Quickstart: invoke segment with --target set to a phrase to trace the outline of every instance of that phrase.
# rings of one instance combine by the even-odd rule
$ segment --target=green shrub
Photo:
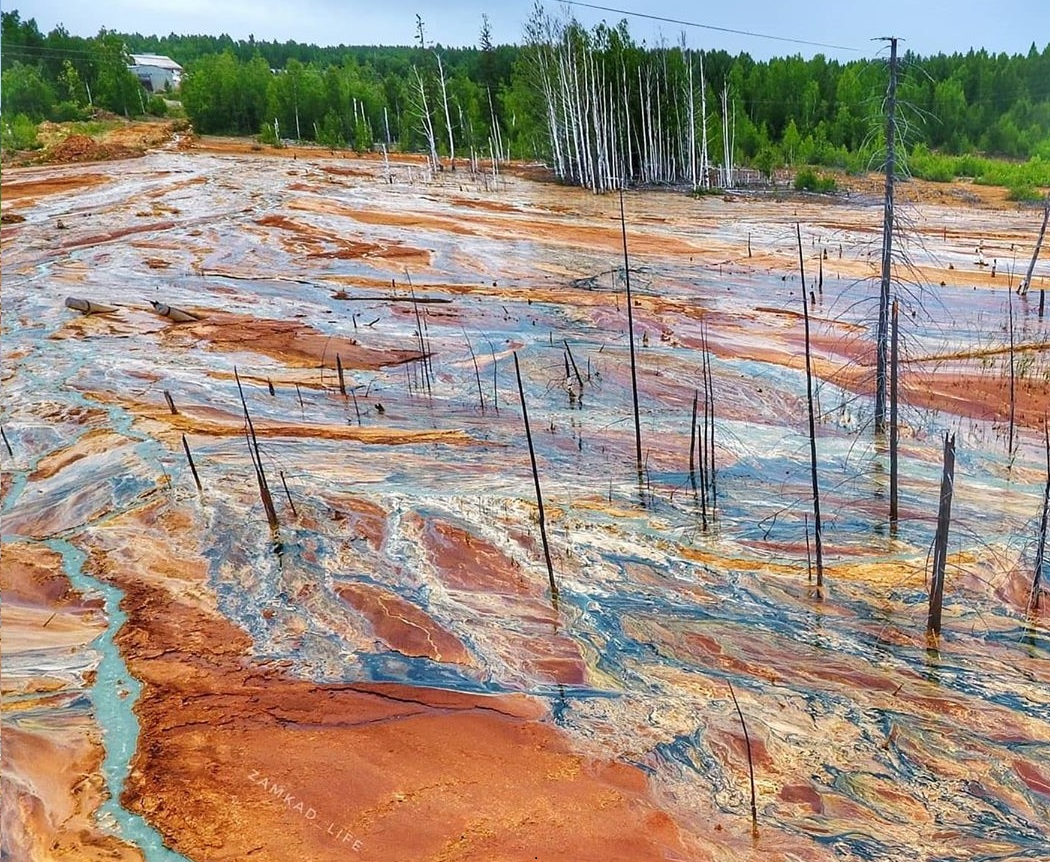
[[[834,177],[819,174],[811,168],[807,167],[800,170],[796,175],[794,185],[795,191],[806,191],[822,193],[834,193],[837,189],[837,183]]]
[[[1012,201],[1025,202],[1038,202],[1042,200],[1044,196],[1038,189],[1031,185],[1013,185],[1008,188],[1007,199]]]
[[[261,126],[258,137],[259,143],[267,144],[274,147],[281,147],[283,145],[275,130],[274,124],[265,122]]]
[[[157,95],[153,95],[148,101],[146,107],[147,114],[157,117],[165,117],[168,113],[168,107],[165,99]]]
[[[54,122],[71,122],[84,120],[88,115],[87,110],[76,103],[72,101],[63,101],[55,104],[50,111],[50,119]]]
[[[41,145],[37,136],[37,126],[26,114],[18,114],[11,118],[4,117],[0,125],[0,144],[5,149],[20,150],[39,149]]]

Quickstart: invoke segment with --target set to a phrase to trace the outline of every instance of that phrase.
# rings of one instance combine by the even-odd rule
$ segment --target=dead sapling
[[[485,410],[485,401],[482,386],[480,371],[476,356],[469,339],[464,332],[464,336],[474,368],[479,399],[479,408],[483,414]]]
[[[245,419],[245,431],[250,455],[256,475],[261,499],[268,523],[275,539],[279,525],[271,494],[266,479],[257,438],[237,369],[235,368],[235,378],[240,396]]]
[[[1029,605],[1030,610],[1035,610],[1039,608],[1042,588],[1041,583],[1042,572],[1046,557],[1046,552],[1048,525],[1050,518],[1050,427],[1044,415],[1044,443],[1046,458],[1047,479],[1044,488],[1042,513],[1036,551],[1032,589]]]
[[[809,312],[805,289],[805,277],[800,228],[796,223],[802,293],[805,346],[805,359],[807,394],[812,489],[814,524],[814,540],[816,561],[817,595],[819,599],[823,586],[823,556],[822,529],[818,475],[818,463],[816,441],[816,427],[812,367]]]
[[[630,269],[627,240],[623,190],[622,182],[619,188],[620,215],[624,264],[624,274],[626,295],[629,343],[633,409],[636,449],[636,465],[639,487],[643,485],[643,466],[638,393],[636,357],[633,318],[633,304],[630,279]]]
[[[203,492],[202,484],[197,471],[187,439],[185,434],[182,434],[182,442],[187,459],[197,488],[199,492]]]
[[[546,529],[544,508],[537,464],[528,416],[519,362],[515,351],[514,360],[517,383],[522,410],[522,416],[529,450],[532,473],[534,480],[538,511],[538,517],[542,543],[552,597],[556,602],[559,594],[554,575],[552,561]]]
[[[748,730],[731,682],[727,680],[727,684],[743,731],[746,748],[750,783],[750,796],[752,827],[753,832],[757,832],[757,802],[752,752]]]
[[[343,368],[340,355],[336,353],[336,362],[338,382],[339,390],[342,396],[346,397],[347,393]]]

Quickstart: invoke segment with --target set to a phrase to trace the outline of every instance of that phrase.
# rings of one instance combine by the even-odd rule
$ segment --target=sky
[[[1041,51],[1050,41],[1050,3],[1046,0],[953,0],[891,0],[862,4],[856,0],[749,0],[745,2],[714,3],[696,0],[594,0],[605,11],[575,4],[570,11],[584,26],[626,18],[636,41],[678,43],[684,30],[689,47],[746,51],[757,59],[799,53],[806,57],[818,53],[844,60],[878,54],[883,48],[871,39],[893,34],[903,39],[902,48],[924,55],[983,47],[992,52],[1025,53],[1034,40]],[[415,14],[423,15],[428,40],[448,46],[477,45],[483,12],[489,17],[494,43],[518,42],[535,0],[431,0],[428,4],[373,0],[74,0],[14,0],[5,4],[5,11],[18,10],[24,20],[34,18],[43,33],[62,23],[71,34],[90,37],[103,27],[124,32],[229,35],[236,39],[294,40],[319,44],[411,44],[415,38]],[[608,9],[642,13],[713,27],[791,38],[838,47],[822,47],[639,18]],[[547,1],[546,8],[556,15],[571,7]]]

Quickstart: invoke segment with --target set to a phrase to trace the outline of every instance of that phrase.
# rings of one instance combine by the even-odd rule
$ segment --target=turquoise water
[[[110,824],[117,835],[140,849],[148,862],[189,862],[187,858],[165,846],[162,836],[141,817],[128,811],[120,802],[131,760],[137,745],[139,725],[133,710],[141,691],[141,683],[131,675],[114,642],[114,637],[128,618],[119,606],[124,595],[121,590],[85,574],[82,567],[87,554],[64,540],[56,539],[46,542],[47,546],[61,555],[65,572],[76,589],[88,594],[100,594],[104,599],[107,629],[90,644],[100,657],[96,677],[89,694],[102,735],[105,752],[101,770],[110,796],[99,808],[97,816],[103,824]]]

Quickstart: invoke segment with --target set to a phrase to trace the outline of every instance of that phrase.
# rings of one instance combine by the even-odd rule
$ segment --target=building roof
[[[153,66],[174,71],[182,71],[183,67],[170,58],[162,55],[150,54],[134,54],[130,56],[135,65],[144,66]]]

